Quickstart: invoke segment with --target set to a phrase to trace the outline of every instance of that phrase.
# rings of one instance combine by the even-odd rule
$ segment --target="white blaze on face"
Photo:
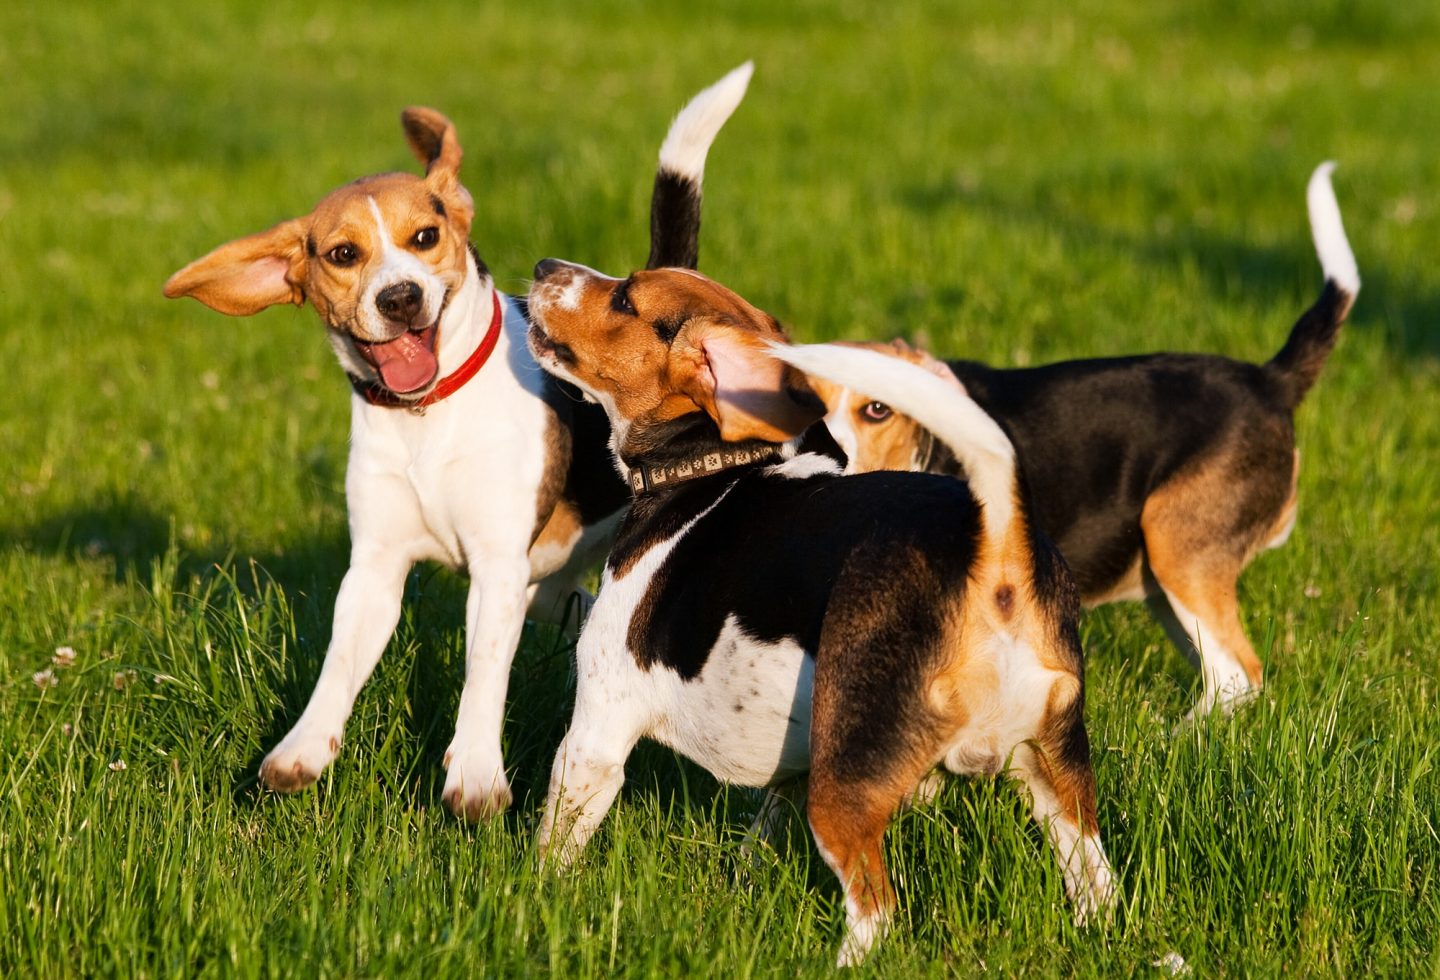
[[[409,281],[418,285],[422,292],[421,324],[432,324],[438,319],[445,294],[445,286],[424,261],[413,253],[395,245],[377,201],[373,196],[365,198],[376,225],[377,251],[380,261],[372,274],[361,298],[358,318],[368,336],[361,339],[383,339],[393,335],[394,329],[379,312],[376,302],[379,293],[387,287]]]
[[[853,426],[849,409],[852,394],[848,389],[843,391],[834,409],[825,416],[824,421],[832,437],[845,453],[847,458],[846,473],[856,473],[858,446],[858,438]]]

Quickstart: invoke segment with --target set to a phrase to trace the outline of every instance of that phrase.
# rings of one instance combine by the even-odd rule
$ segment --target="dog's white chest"
[[[541,379],[537,371],[530,385],[513,370],[510,331],[521,329],[509,323],[486,367],[451,398],[427,408],[423,415],[390,408],[378,408],[357,400],[352,426],[351,466],[347,481],[353,536],[362,524],[366,535],[389,540],[416,560],[437,560],[463,568],[488,555],[525,553],[534,529],[537,489],[545,469],[547,409],[538,389]]]

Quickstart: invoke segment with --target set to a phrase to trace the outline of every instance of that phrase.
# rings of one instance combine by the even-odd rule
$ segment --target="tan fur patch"
[[[583,528],[578,510],[568,501],[561,499],[555,503],[547,521],[539,530],[531,546],[532,550],[549,546],[566,547],[578,537]]]
[[[553,543],[570,540],[580,530],[581,522],[578,513],[573,507],[565,508],[571,513],[568,518],[558,512],[567,476],[572,447],[571,431],[554,413],[553,409],[547,413],[545,432],[545,463],[537,498],[536,521],[532,539],[532,547],[541,543]]]
[[[1176,597],[1237,660],[1253,684],[1260,685],[1263,669],[1240,623],[1236,580],[1247,562],[1261,548],[1286,504],[1280,493],[1272,503],[1256,499],[1254,488],[1237,488],[1228,457],[1223,451],[1159,488],[1147,500],[1140,517],[1149,568],[1159,584]],[[1245,504],[1250,513],[1237,516],[1237,502]]]

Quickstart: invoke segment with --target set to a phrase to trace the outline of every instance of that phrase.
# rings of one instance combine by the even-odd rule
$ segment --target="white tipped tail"
[[[660,149],[659,158],[660,168],[699,183],[702,179],[707,154],[716,136],[744,97],[754,68],[753,62],[747,61],[692,98],[674,120]]]
[[[983,506],[985,527],[997,534],[1008,527],[1015,513],[1016,461],[1014,447],[1000,426],[966,393],[959,381],[947,381],[925,368],[898,357],[868,349],[831,344],[793,345],[771,344],[772,355],[809,375],[861,392],[916,420],[952,451],[963,466],[973,493]]]
[[[1316,168],[1309,181],[1307,189],[1307,202],[1314,243],[1325,277],[1353,298],[1359,292],[1360,282],[1356,260],[1347,238],[1330,176],[1336,165],[1334,161],[1327,161]]]

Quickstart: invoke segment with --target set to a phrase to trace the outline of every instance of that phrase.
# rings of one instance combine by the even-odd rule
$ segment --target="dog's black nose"
[[[421,310],[422,292],[420,285],[407,281],[389,286],[381,290],[376,297],[376,305],[380,313],[388,320],[409,325],[413,323]]]
[[[534,270],[534,278],[537,280],[543,280],[567,264],[561,260],[550,258],[545,258],[536,263]]]

